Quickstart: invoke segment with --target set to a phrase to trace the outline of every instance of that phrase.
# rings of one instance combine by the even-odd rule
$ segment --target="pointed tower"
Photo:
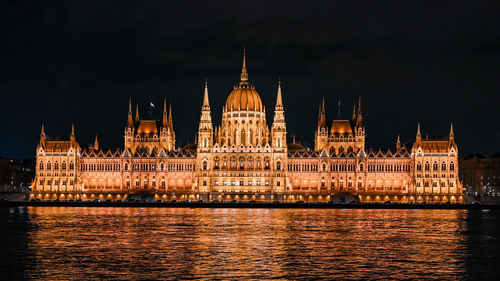
[[[42,123],[41,127],[40,142],[40,146],[45,147],[46,141],[46,135],[44,129],[44,124]]]
[[[99,147],[98,138],[96,134],[93,146],[93,149],[97,151],[98,149],[99,151]]]
[[[351,119],[353,123],[356,122],[356,116],[357,118],[356,111],[356,107],[354,103],[353,104],[353,108],[352,119]]]
[[[450,141],[454,141],[454,135],[453,124],[452,122],[450,128],[449,139]]]
[[[132,128],[133,126],[133,119],[132,110],[131,99],[129,99],[129,106],[127,122],[127,126],[128,128]]]
[[[136,110],[135,121],[136,123],[140,121],[139,113],[138,104],[136,104]]]
[[[396,147],[396,151],[400,150],[402,148],[401,145],[400,139],[400,135],[398,133]]]
[[[363,127],[362,109],[361,104],[361,97],[359,97],[358,106],[358,110],[356,118],[356,127],[359,128]]]
[[[211,116],[211,110],[209,102],[208,89],[208,84],[205,78],[205,84],[201,114],[198,133],[198,152],[203,151],[210,151],[210,149],[213,145],[213,126]]]
[[[70,140],[71,146],[75,146],[73,145],[76,144],[76,140],[74,128],[74,124],[72,124],[72,126],[70,136]]]
[[[173,122],[172,113],[171,104],[169,104],[169,108],[168,125],[168,146],[168,150],[174,150],[175,148],[175,133],[173,127]]]
[[[246,49],[244,46],[243,55],[243,59],[241,76],[240,81],[240,87],[243,86],[247,86],[249,85],[248,78],[248,74],[246,66]]]
[[[318,125],[317,129],[315,133],[315,151],[319,151],[324,148],[328,146],[328,129],[326,125],[326,119],[325,102],[324,97],[322,97],[322,101],[319,108],[318,119]]]
[[[272,147],[281,150],[286,148],[286,126],[284,114],[284,109],[282,101],[281,80],[278,83],[278,87],[277,96],[274,115],[273,123],[271,129],[273,142],[272,143]]]
[[[284,192],[287,185],[288,180],[285,172],[288,166],[287,149],[286,125],[284,113],[284,108],[282,98],[281,80],[279,80],[277,94],[273,123],[271,129],[271,145],[273,153],[272,154],[272,164],[273,174],[277,177],[273,177],[273,190],[277,192]]]
[[[164,104],[162,116],[162,128],[167,128],[168,126],[167,107],[166,109],[166,98],[164,98]]]
[[[416,139],[416,143],[420,143],[421,141],[421,136],[420,123],[418,122],[417,130]]]

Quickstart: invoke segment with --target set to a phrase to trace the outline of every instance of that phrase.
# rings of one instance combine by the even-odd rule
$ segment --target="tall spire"
[[[97,134],[95,137],[93,149],[95,150],[99,150],[99,146]]]
[[[165,128],[168,126],[167,110],[166,105],[166,97],[164,97],[164,104],[162,120],[162,127]]]
[[[41,129],[41,133],[40,137],[43,138],[45,138],[46,137],[44,129],[44,125],[42,122]]]
[[[356,107],[354,103],[353,102],[353,107],[352,120],[355,121],[356,119]]]
[[[127,127],[133,127],[133,118],[132,111],[131,98],[129,98],[129,106],[127,122]]]
[[[356,127],[362,127],[362,119],[363,121],[362,116],[361,97],[359,97],[358,103],[356,123]]]
[[[359,97],[358,104],[358,113],[356,114],[361,115],[362,115],[361,99],[361,97]]]
[[[44,126],[42,122],[41,129],[40,140],[40,144],[43,148],[45,146],[46,134],[45,136]]]
[[[281,107],[283,106],[282,101],[281,84],[281,78],[279,78],[278,85],[278,91],[277,96],[276,107],[280,106]]]
[[[401,148],[400,136],[399,133],[397,137],[396,150],[400,150]]]
[[[74,126],[74,124],[72,124],[71,132],[70,137],[73,138],[75,137]]]
[[[170,127],[171,132],[173,132],[173,124],[172,115],[171,104],[169,104],[169,109],[168,124],[169,129]]]
[[[248,75],[246,65],[246,48],[244,45],[243,54],[243,59],[242,70],[241,75],[240,86],[243,85],[248,85]]]
[[[135,122],[139,122],[140,121],[139,114],[138,104],[136,104],[136,111]]]
[[[416,141],[419,142],[421,141],[421,133],[420,126],[420,122],[418,122],[417,133],[416,137]]]
[[[210,107],[209,103],[208,90],[208,85],[207,78],[205,78],[205,85],[204,94],[203,103],[203,107],[208,107],[208,108]]]
[[[449,138],[450,140],[454,140],[454,136],[453,123],[451,123],[450,130]]]

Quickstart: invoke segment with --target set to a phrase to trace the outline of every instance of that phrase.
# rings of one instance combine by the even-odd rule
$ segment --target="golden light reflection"
[[[237,280],[258,279],[299,279],[303,276],[316,276],[320,278],[337,279],[347,276],[356,279],[376,279],[387,275],[389,271],[397,279],[418,279],[422,277],[440,279],[444,276],[452,280],[464,274],[463,253],[466,210],[377,210],[262,209],[112,208],[58,207],[28,207],[29,216],[34,225],[29,237],[29,249],[35,256],[36,262],[28,275],[44,280],[121,279],[232,279]]]

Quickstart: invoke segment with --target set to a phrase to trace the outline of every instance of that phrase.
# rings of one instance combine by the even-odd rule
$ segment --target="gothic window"
[[[276,164],[276,170],[280,171],[281,169],[281,162],[278,161]]]
[[[433,170],[436,171],[438,170],[438,164],[439,163],[435,162],[433,164]]]
[[[239,167],[240,169],[244,169],[244,164],[245,160],[244,157],[241,156],[239,159]]]
[[[47,169],[51,169],[51,164],[49,161],[47,164]]]
[[[39,169],[41,170],[45,169],[44,168],[43,162],[40,162],[39,165]]]
[[[429,171],[430,170],[430,166],[429,162],[426,162],[425,165],[425,171]]]
[[[164,171],[164,163],[162,163],[164,162],[160,163],[160,171]]]
[[[207,161],[203,161],[203,170],[208,170],[208,168]]]
[[[449,166],[450,171],[454,171],[454,164],[452,161]]]
[[[57,169],[55,170],[59,169],[59,165],[58,162],[55,162],[54,167],[54,169]]]
[[[363,172],[363,165],[361,162],[359,165],[359,171]]]
[[[442,162],[441,169],[442,171],[446,171],[446,163],[444,162]]]

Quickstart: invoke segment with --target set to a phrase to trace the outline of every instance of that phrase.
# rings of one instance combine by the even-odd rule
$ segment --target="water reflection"
[[[18,268],[25,277],[36,280],[127,279],[216,279],[247,280],[328,278],[333,279],[427,279],[450,280],[473,279],[481,274],[473,269],[480,253],[471,252],[471,239],[482,234],[470,230],[471,224],[485,215],[459,210],[339,210],[249,209],[93,208],[51,207],[30,207],[23,210],[0,211],[10,221],[3,225],[8,229],[22,225],[21,231],[25,236],[16,245],[4,244],[13,253],[20,253],[15,259],[20,261]],[[492,215],[489,219],[498,222],[497,216]],[[490,236],[497,230],[490,230]],[[490,239],[493,244],[499,241]]]

